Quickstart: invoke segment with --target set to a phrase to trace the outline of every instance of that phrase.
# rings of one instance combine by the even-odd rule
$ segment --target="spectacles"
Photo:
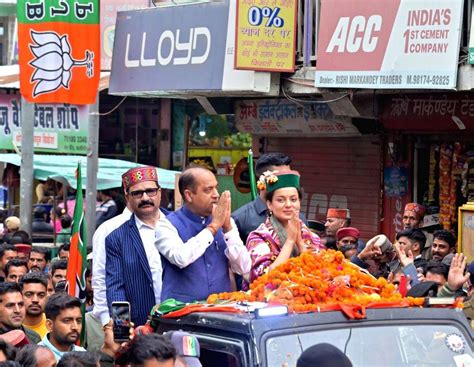
[[[146,196],[152,197],[156,196],[160,188],[148,188],[150,189],[131,191],[130,194],[133,198],[137,198],[138,199],[142,198],[145,193],[148,195]]]

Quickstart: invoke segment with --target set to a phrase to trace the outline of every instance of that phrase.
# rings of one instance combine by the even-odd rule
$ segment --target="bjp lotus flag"
[[[91,104],[95,103],[100,76],[100,51],[99,0],[17,0],[20,79],[20,92],[25,99],[32,103],[54,103]]]
[[[67,284],[67,293],[72,296],[77,298],[81,301],[83,314],[85,313],[86,291],[86,282],[87,256],[87,237],[84,219],[84,214],[82,190],[82,185],[81,166],[79,162],[76,174],[77,182],[76,199],[73,217],[72,234],[70,242],[70,253],[68,261],[68,265],[66,274]],[[83,335],[81,335],[81,340],[83,340]],[[83,333],[85,328],[83,327]]]

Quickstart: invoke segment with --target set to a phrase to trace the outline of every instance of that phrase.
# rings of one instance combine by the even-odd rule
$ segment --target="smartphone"
[[[129,330],[131,325],[130,302],[112,302],[112,311],[113,328],[114,340],[117,342],[125,342],[129,340]]]

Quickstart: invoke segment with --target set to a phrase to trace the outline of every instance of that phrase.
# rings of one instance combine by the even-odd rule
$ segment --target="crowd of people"
[[[230,191],[219,193],[217,179],[210,170],[197,166],[189,167],[182,172],[177,185],[184,205],[171,213],[160,207],[162,193],[155,167],[140,167],[129,170],[122,177],[126,207],[120,213],[108,191],[100,192],[97,213],[98,225],[94,234],[87,275],[87,312],[84,320],[79,300],[66,294],[65,289],[69,244],[62,245],[56,258],[50,259],[48,250],[32,245],[27,233],[19,231],[19,222],[14,218],[4,219],[4,242],[0,249],[0,360],[16,360],[19,365],[28,360],[32,366],[75,366],[110,365],[122,358],[122,364],[141,365],[147,360],[158,361],[160,366],[199,366],[199,343],[193,335],[182,332],[163,335],[152,334],[135,337],[125,346],[113,341],[111,311],[113,302],[129,302],[131,321],[136,328],[145,325],[154,306],[170,298],[186,303],[205,299],[211,294],[248,288],[251,282],[289,259],[307,251],[317,252],[329,248],[341,251],[347,259],[377,277],[384,277],[397,286],[402,294],[417,296],[447,296],[464,297],[470,306],[474,263],[469,265],[464,255],[456,253],[456,237],[449,231],[439,230],[431,234],[423,230],[424,207],[416,203],[406,204],[403,217],[404,228],[392,241],[384,235],[376,234],[365,243],[361,238],[359,229],[351,226],[350,210],[346,208],[329,208],[325,223],[307,220],[301,212],[300,173],[291,169],[291,159],[283,153],[269,153],[261,156],[256,163],[258,197],[232,213]],[[302,354],[301,367],[310,357],[328,350],[324,345]],[[191,354],[182,351],[183,337],[196,347]],[[85,349],[77,345],[85,323]],[[65,217],[64,229],[72,225]]]

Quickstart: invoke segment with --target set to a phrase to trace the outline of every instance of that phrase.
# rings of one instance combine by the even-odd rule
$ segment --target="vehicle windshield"
[[[322,330],[268,338],[266,342],[267,360],[267,366],[281,366],[294,367],[298,358],[304,350],[313,345],[320,343],[330,343],[346,353],[354,367],[373,367],[377,366],[392,367],[412,366],[417,367],[429,367],[433,366],[454,367],[466,365],[466,359],[470,362],[473,355],[470,347],[461,331],[454,326],[449,325],[393,325],[389,326],[355,327],[350,329]]]

